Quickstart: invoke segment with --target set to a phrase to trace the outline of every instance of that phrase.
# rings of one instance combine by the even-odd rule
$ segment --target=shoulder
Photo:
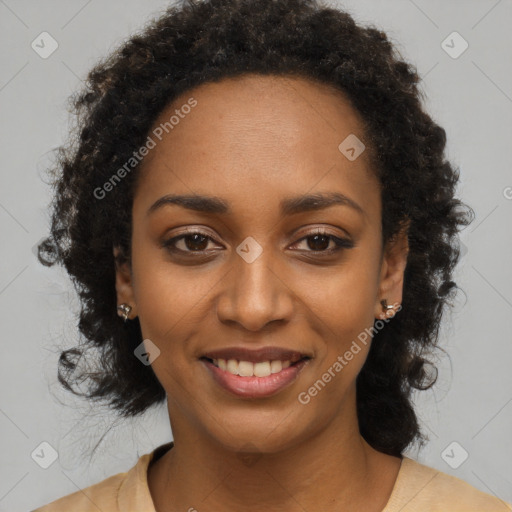
[[[398,475],[396,483],[387,505],[383,512],[394,512],[399,510],[403,512],[439,512],[443,511],[458,512],[512,512],[512,506],[495,496],[481,491],[463,480],[420,463],[408,457],[403,457],[402,465]]]
[[[110,510],[117,510],[117,497],[120,488],[127,474],[128,473],[119,473],[100,482],[56,500],[33,511],[34,512],[61,512],[73,510],[79,510],[85,512],[93,511],[97,512],[98,508]]]
[[[97,512],[101,510],[112,512],[117,512],[125,509],[124,503],[137,504],[139,512],[153,511],[152,503],[147,484],[147,467],[154,453],[150,453],[140,457],[137,462],[129,471],[116,474],[100,482],[53,501],[31,512],[69,512],[73,510],[84,512]]]

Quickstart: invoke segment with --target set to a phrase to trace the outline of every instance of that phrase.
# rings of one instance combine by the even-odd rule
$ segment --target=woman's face
[[[132,266],[117,269],[118,303],[126,302],[133,307],[131,318],[138,314],[144,340],[150,340],[161,351],[151,364],[168,397],[169,412],[175,438],[187,429],[235,450],[250,443],[262,452],[278,451],[309,438],[330,425],[352,430],[355,419],[355,380],[366,358],[371,342],[361,343],[361,335],[383,316],[380,300],[386,297],[388,304],[401,303],[406,240],[383,253],[381,242],[381,202],[379,184],[369,167],[368,152],[354,147],[354,137],[364,140],[360,118],[339,93],[302,79],[248,75],[244,78],[205,84],[178,97],[160,116],[149,133],[155,144],[143,161],[133,203]],[[203,359],[219,350],[227,350],[220,359],[243,359],[238,371],[270,376],[237,376]],[[339,202],[300,201],[310,194],[337,195]],[[158,200],[167,195],[192,195],[194,200],[178,204]],[[297,365],[270,362],[309,357]],[[284,352],[253,353],[264,347],[276,347]],[[189,232],[200,233],[176,240],[165,247],[166,241]],[[241,348],[250,351],[242,355],[231,350]],[[166,129],[157,128],[174,116]],[[235,363],[226,363],[236,373]]]

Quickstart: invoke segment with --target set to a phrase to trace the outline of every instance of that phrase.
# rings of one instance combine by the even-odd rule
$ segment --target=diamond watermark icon
[[[363,142],[354,134],[350,134],[339,144],[338,149],[348,160],[353,161],[357,159],[365,150],[365,146]]]
[[[35,448],[31,454],[31,458],[42,468],[45,469],[49,468],[58,458],[58,453],[48,442],[44,441]]]
[[[263,251],[262,247],[258,243],[255,239],[249,236],[245,239],[242,242],[236,249],[236,251],[247,263],[251,263],[255,261],[259,257]]]
[[[451,58],[456,59],[460,57],[467,49],[469,45],[467,41],[457,32],[455,31],[450,34],[442,41],[441,46],[442,48]]]
[[[32,48],[41,58],[46,59],[52,55],[57,49],[59,45],[57,41],[47,32],[43,31],[32,41],[31,46]]]
[[[451,468],[456,469],[462,465],[466,461],[469,456],[468,452],[457,442],[453,441],[441,452],[441,457]]]
[[[134,351],[135,356],[145,365],[148,366],[160,355],[160,351],[158,347],[149,339],[145,339],[142,343],[138,345]]]

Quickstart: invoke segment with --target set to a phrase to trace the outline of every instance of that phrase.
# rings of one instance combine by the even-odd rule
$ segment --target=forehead
[[[362,119],[341,91],[327,85],[295,77],[247,75],[203,84],[179,96],[162,111],[149,133],[156,144],[144,159],[136,195],[155,200],[166,193],[200,193],[225,197],[241,204],[268,202],[277,194],[288,196],[301,193],[330,190],[337,190],[348,195],[364,196],[377,186],[366,149],[357,159],[351,161],[340,151],[339,146],[347,137],[355,135],[360,140],[365,138]],[[195,107],[182,108],[195,103]]]

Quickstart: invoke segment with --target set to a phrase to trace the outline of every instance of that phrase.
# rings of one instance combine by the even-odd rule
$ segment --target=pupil
[[[313,239],[313,243],[311,244],[308,240],[308,245],[310,249],[312,249],[316,251],[321,250],[319,251],[324,250],[328,247],[329,243],[329,238],[325,235],[314,235],[310,237],[309,236],[309,240]],[[320,248],[317,243],[319,238],[325,240],[323,241],[327,243],[320,243]]]
[[[198,251],[204,250],[207,245],[207,237],[203,236],[199,234],[193,234],[184,239],[187,247],[187,249],[192,250],[200,250]],[[193,239],[193,240],[190,244],[189,242]],[[202,238],[202,242],[201,244],[201,240]],[[196,246],[199,245],[200,247]]]

